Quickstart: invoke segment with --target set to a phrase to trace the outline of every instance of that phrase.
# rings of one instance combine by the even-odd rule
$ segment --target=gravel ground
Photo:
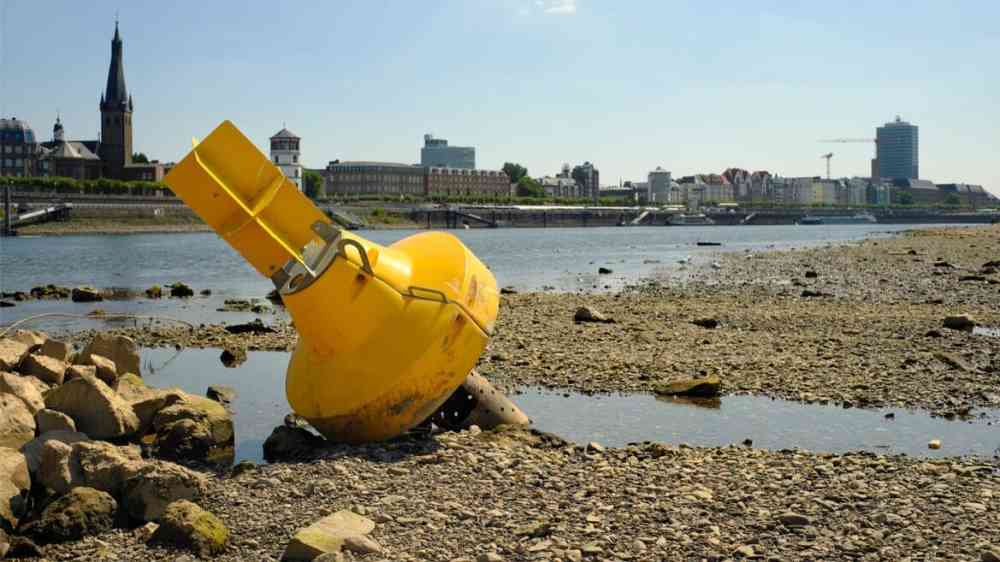
[[[1000,479],[996,468],[971,459],[927,461],[867,454],[821,455],[791,451],[771,452],[749,448],[694,449],[645,444],[610,450],[569,445],[556,438],[518,430],[479,433],[475,430],[430,439],[337,450],[318,462],[267,465],[237,478],[219,478],[210,497],[200,504],[221,517],[233,533],[233,545],[219,560],[277,560],[295,531],[336,510],[352,509],[378,522],[372,537],[384,547],[383,553],[363,556],[363,560],[470,560],[494,552],[496,560],[721,560],[735,558],[790,560],[976,560],[1000,544]],[[66,545],[48,547],[45,554],[53,559],[176,560],[179,552],[144,546],[135,532],[119,530]]]

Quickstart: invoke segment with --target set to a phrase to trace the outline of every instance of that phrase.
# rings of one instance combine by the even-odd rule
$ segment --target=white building
[[[284,128],[270,138],[270,153],[272,162],[279,167],[285,176],[294,182],[301,192],[303,188],[302,174],[303,168],[300,161],[300,137]]]
[[[648,182],[647,201],[651,203],[656,203],[663,204],[668,202],[672,181],[671,172],[663,169],[659,165],[656,169],[648,173]]]

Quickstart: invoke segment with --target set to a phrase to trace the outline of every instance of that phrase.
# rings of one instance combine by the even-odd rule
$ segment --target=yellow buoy
[[[286,380],[286,394],[291,407],[331,441],[362,442],[390,438],[422,422],[436,410],[464,380],[485,347],[496,319],[499,300],[495,277],[455,236],[440,232],[419,233],[384,247],[339,229],[231,123],[226,120],[192,150],[168,175],[164,182],[258,271],[275,282],[300,336],[291,357]]]

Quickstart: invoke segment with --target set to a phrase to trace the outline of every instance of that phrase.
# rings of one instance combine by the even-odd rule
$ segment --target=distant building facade
[[[33,130],[25,121],[13,117],[0,119],[0,175],[21,177],[37,175],[36,169],[39,150],[39,144]]]
[[[368,195],[405,195],[420,196],[424,195],[424,169],[419,166],[400,163],[363,161],[334,161],[329,163],[325,170],[325,186],[327,195],[357,196]]]
[[[504,171],[438,167],[429,167],[399,163],[363,161],[332,161],[324,171],[326,193],[330,195],[353,196],[398,196],[431,197],[436,196],[502,198],[508,197],[511,192],[510,179]]]
[[[672,180],[671,172],[663,169],[659,166],[654,170],[649,172],[647,176],[645,199],[646,202],[663,204],[668,202]]]
[[[426,167],[425,170],[426,196],[474,196],[490,198],[504,198],[510,196],[510,180],[506,173],[502,171],[439,167]]]
[[[918,127],[902,120],[897,115],[896,120],[876,129],[876,164],[872,167],[877,167],[877,173],[872,176],[893,179],[919,179],[919,135]]]
[[[281,169],[282,173],[294,183],[301,192],[303,188],[303,180],[302,175],[303,167],[300,161],[300,138],[284,127],[270,138],[270,153],[272,162]]]
[[[599,171],[591,162],[587,161],[584,164],[574,167],[571,173],[572,177],[578,183],[581,197],[590,198],[596,203],[600,196],[600,190]]]
[[[421,151],[421,165],[425,167],[459,168],[470,169],[475,169],[475,147],[448,146],[448,140],[435,138],[430,134],[425,134],[424,139],[424,145]]]

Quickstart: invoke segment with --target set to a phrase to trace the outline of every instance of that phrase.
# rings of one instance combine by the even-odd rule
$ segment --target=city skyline
[[[985,24],[1000,7],[970,2],[949,9],[925,3],[895,16],[894,25],[862,48],[854,43],[813,41],[792,52],[780,46],[794,39],[824,39],[837,30],[861,35],[892,7],[878,6],[838,14],[782,9],[782,14],[734,4],[725,16],[711,14],[714,44],[696,41],[708,22],[689,31],[700,16],[692,6],[571,1],[518,2],[513,0],[483,3],[443,2],[425,6],[395,5],[387,18],[369,4],[313,5],[297,10],[255,3],[234,19],[231,5],[200,6],[197,22],[185,10],[161,11],[153,3],[134,3],[120,11],[130,92],[143,110],[135,116],[135,149],[164,161],[179,159],[192,136],[204,137],[222,119],[234,119],[266,154],[268,138],[284,122],[302,137],[302,161],[312,169],[338,158],[418,162],[422,134],[430,132],[476,149],[481,168],[499,169],[505,161],[521,162],[533,176],[555,175],[563,162],[593,161],[601,170],[602,184],[641,180],[658,165],[680,176],[739,167],[791,176],[824,175],[822,138],[874,136],[874,130],[897,114],[921,127],[921,176],[940,182],[965,181],[1000,193],[1000,174],[992,164],[992,139],[1000,119],[992,97],[998,79],[985,72],[990,44],[1000,46],[1000,36]],[[44,10],[28,2],[8,2],[3,5],[2,114],[29,122],[41,139],[47,141],[58,111],[70,138],[89,138],[100,128],[94,113],[107,69],[106,41],[114,26],[114,9],[79,12],[67,3]],[[863,144],[834,147],[833,176],[866,176],[875,147]],[[897,76],[872,75],[859,53],[876,62],[893,54]],[[669,17],[662,37],[643,33],[657,17]],[[906,25],[933,19],[937,32],[931,37]],[[47,23],[43,41],[31,21]],[[948,42],[949,33],[961,34],[970,41]],[[350,24],[362,21],[379,22],[372,28]]]

